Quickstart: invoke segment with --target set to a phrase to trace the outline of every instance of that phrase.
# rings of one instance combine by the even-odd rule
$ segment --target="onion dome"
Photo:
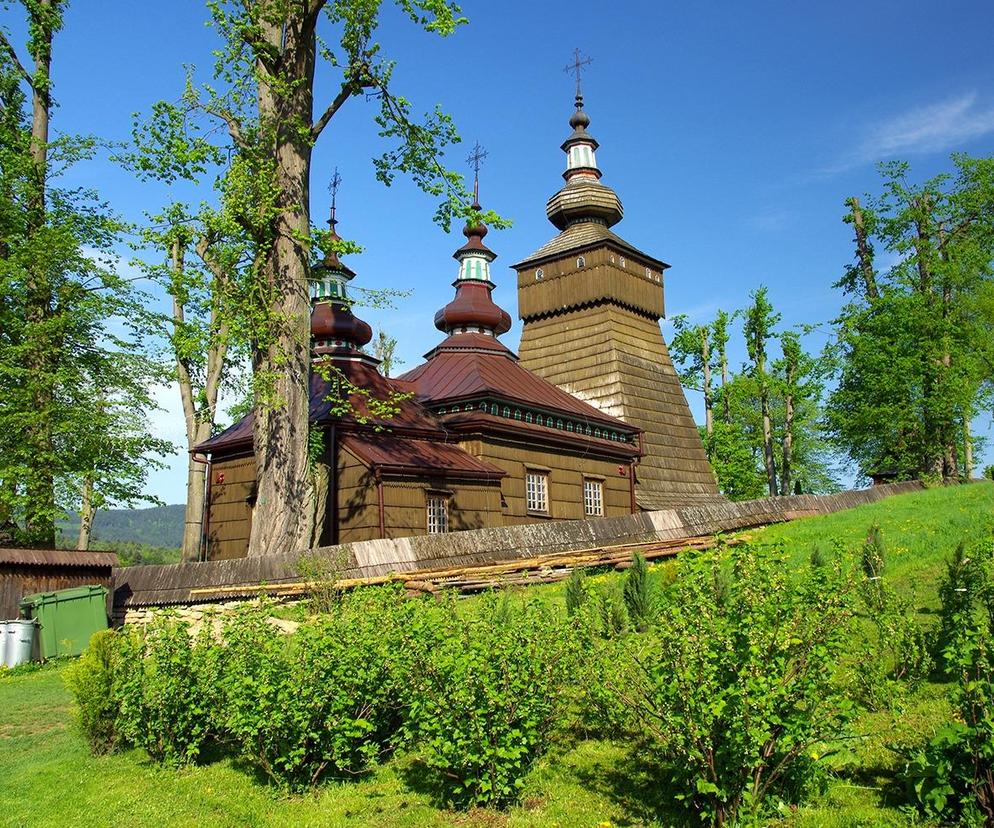
[[[577,222],[592,221],[610,227],[619,222],[623,215],[622,205],[616,193],[609,187],[600,183],[602,173],[597,166],[595,153],[599,146],[595,138],[586,131],[591,119],[583,110],[583,95],[577,94],[575,104],[576,109],[568,121],[573,131],[560,147],[567,154],[567,170],[562,174],[567,184],[548,200],[546,210],[549,219],[560,231]]]
[[[335,245],[342,240],[336,229],[335,207],[333,202],[329,223],[330,231],[326,253],[322,261],[311,269],[311,324],[312,358],[316,359],[329,355],[361,358],[366,361],[375,362],[373,358],[361,353],[360,349],[372,340],[372,329],[367,323],[353,315],[351,308],[352,303],[347,294],[347,285],[356,275],[351,269],[340,261]]]
[[[469,222],[463,232],[467,239],[466,243],[454,253],[454,257],[460,264],[458,275],[453,285],[456,289],[456,298],[436,313],[434,321],[437,328],[451,335],[459,333],[481,333],[496,336],[507,332],[511,326],[511,316],[494,303],[491,294],[496,285],[491,281],[489,265],[497,256],[482,243],[488,229],[481,221],[470,226]],[[473,208],[479,211],[480,205],[474,201]]]

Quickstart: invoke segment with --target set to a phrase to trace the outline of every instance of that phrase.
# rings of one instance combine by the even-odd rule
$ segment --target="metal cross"
[[[476,141],[473,151],[466,159],[467,163],[471,164],[474,171],[474,203],[479,203],[479,172],[483,161],[488,155],[487,151]]]
[[[342,181],[336,165],[329,186],[329,190],[332,196],[331,207],[331,215],[333,221],[335,219],[337,192],[338,188]]]
[[[581,92],[581,75],[583,67],[592,63],[593,59],[588,56],[582,55],[580,48],[574,49],[573,61],[564,67],[564,72],[575,75],[576,81],[576,96],[579,100],[582,97]]]

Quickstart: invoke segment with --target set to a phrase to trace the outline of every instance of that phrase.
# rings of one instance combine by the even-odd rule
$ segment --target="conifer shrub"
[[[725,551],[687,552],[680,559],[679,574],[648,633],[624,640],[627,655],[605,679],[616,700],[613,710],[624,710],[623,731],[640,750],[660,785],[669,788],[694,821],[725,825],[745,817],[759,818],[770,795],[797,798],[823,777],[819,762],[823,743],[845,734],[855,713],[844,663],[856,627],[858,602],[852,568],[841,561],[806,569],[793,581],[784,552],[744,545]]]
[[[572,570],[565,586],[565,599],[567,614],[571,617],[577,615],[589,597],[585,582],[584,571],[578,568]]]
[[[652,616],[654,603],[647,562],[644,556],[637,552],[633,556],[632,566],[627,570],[624,582],[623,593],[625,607],[631,627],[638,632],[645,632],[648,628]]]
[[[920,748],[908,755],[905,778],[916,802],[927,817],[968,826],[994,825],[994,538],[988,538],[956,553],[940,590],[945,640],[943,655],[947,673],[955,679],[952,697],[954,716],[936,735]]]
[[[115,669],[118,659],[118,638],[114,630],[103,630],[94,634],[79,659],[69,664],[63,672],[63,679],[76,704],[75,717],[78,727],[94,755],[111,753],[120,744],[120,735],[116,726],[118,711],[118,701],[114,686]]]
[[[175,767],[196,761],[207,742],[217,735],[219,701],[216,695],[221,652],[208,624],[196,637],[191,637],[189,624],[163,614],[145,628],[129,627],[118,633],[118,651],[114,674],[114,695],[118,708],[116,727],[121,737],[131,744],[144,749],[155,762]]]
[[[490,596],[474,618],[449,613],[447,635],[432,648],[421,647],[419,663],[412,675],[408,733],[436,781],[443,801],[458,807],[484,806],[501,808],[519,799],[526,773],[548,749],[554,731],[568,705],[567,686],[573,676],[575,645],[571,624],[536,601],[512,606]]]

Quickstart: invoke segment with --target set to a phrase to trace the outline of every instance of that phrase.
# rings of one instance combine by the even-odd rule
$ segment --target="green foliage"
[[[118,700],[115,693],[114,682],[118,652],[117,632],[105,629],[94,634],[82,655],[65,669],[62,675],[76,703],[76,718],[80,731],[88,743],[92,752],[97,755],[108,753],[117,748],[119,737],[116,722],[118,711]]]
[[[565,586],[565,601],[567,614],[571,617],[575,616],[587,601],[590,596],[585,583],[585,577],[583,569],[578,568],[572,570]]]
[[[311,618],[290,636],[281,635],[267,620],[270,610],[266,605],[244,609],[226,625],[224,634],[227,644],[222,682],[225,696],[223,731],[234,740],[242,754],[278,785],[297,792],[314,785],[324,776],[343,777],[363,773],[393,748],[403,717],[403,703],[408,691],[409,676],[401,642],[405,635],[420,635],[426,648],[434,641],[426,615],[414,616],[415,603],[404,601],[395,590],[352,594],[340,603],[333,614]]]
[[[957,552],[942,588],[944,632],[949,636],[943,653],[946,669],[956,680],[953,696],[954,718],[925,745],[909,755],[905,777],[925,815],[970,826],[991,825],[994,821],[994,538],[987,538],[970,547],[968,553]]]
[[[658,783],[670,786],[678,802],[706,823],[729,824],[744,811],[757,816],[768,795],[809,783],[816,777],[821,743],[844,734],[855,712],[840,678],[840,662],[851,646],[856,610],[852,573],[836,562],[831,567],[807,568],[793,581],[782,552],[743,545],[728,550],[688,553],[681,559],[680,574],[648,643],[633,644],[629,666],[613,678],[615,694],[628,710],[627,732],[652,752]]]
[[[632,564],[626,573],[623,589],[624,603],[632,628],[638,632],[644,632],[648,629],[655,607],[652,585],[649,579],[648,564],[644,556],[636,552],[633,557]]]
[[[340,552],[333,555],[304,555],[297,562],[297,572],[301,579],[309,584],[310,611],[314,614],[332,613],[338,609],[344,596],[344,590],[339,584],[342,574],[348,565],[348,553]]]
[[[434,771],[448,801],[462,806],[481,805],[500,808],[518,799],[526,773],[549,746],[550,737],[566,706],[566,687],[572,676],[573,650],[568,624],[537,602],[526,602],[514,608],[490,598],[485,602],[478,617],[470,619],[451,616],[449,634],[432,649],[425,649],[411,679],[414,685],[410,705],[410,727],[428,767]]]
[[[623,585],[617,582],[613,582],[603,586],[597,595],[597,617],[599,633],[602,637],[609,639],[623,635],[628,629],[628,614],[624,596]]]
[[[753,443],[738,424],[719,421],[714,423],[712,434],[708,435],[702,431],[702,437],[708,458],[717,478],[720,491],[728,498],[735,501],[761,498],[767,494],[765,479],[757,463],[756,452]]]
[[[993,481],[994,481],[994,463],[985,467],[984,472],[984,477]]]
[[[127,628],[119,635],[117,668],[115,675],[113,693],[119,705],[117,728],[121,737],[129,743],[144,749],[154,761],[171,766],[195,762],[207,741],[217,733],[216,715],[219,704],[217,696],[220,651],[208,625],[193,639],[188,624],[167,616],[160,616],[145,629]]]
[[[947,479],[958,475],[957,458],[964,434],[963,423],[989,400],[994,284],[994,159],[954,155],[955,175],[941,175],[920,183],[911,182],[908,164],[895,162],[881,166],[882,194],[861,208],[850,198],[845,220],[857,227],[857,262],[838,284],[851,298],[836,323],[838,339],[832,350],[838,381],[827,403],[827,425],[835,445],[857,463],[864,474],[891,473],[904,480],[929,473]],[[892,264],[883,270],[874,258],[876,249],[884,250]],[[866,233],[860,246],[860,222]]]

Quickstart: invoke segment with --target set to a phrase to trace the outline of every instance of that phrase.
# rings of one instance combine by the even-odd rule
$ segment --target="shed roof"
[[[87,551],[48,549],[0,548],[0,564],[39,566],[82,567],[90,568],[101,567],[109,568],[119,564],[117,553],[104,551]]]
[[[436,441],[399,437],[387,434],[365,433],[350,433],[343,438],[342,445],[372,466],[382,468],[388,471],[422,473],[428,471],[439,471],[449,476],[496,481],[506,475],[505,471],[490,463],[474,457],[457,446]]]

